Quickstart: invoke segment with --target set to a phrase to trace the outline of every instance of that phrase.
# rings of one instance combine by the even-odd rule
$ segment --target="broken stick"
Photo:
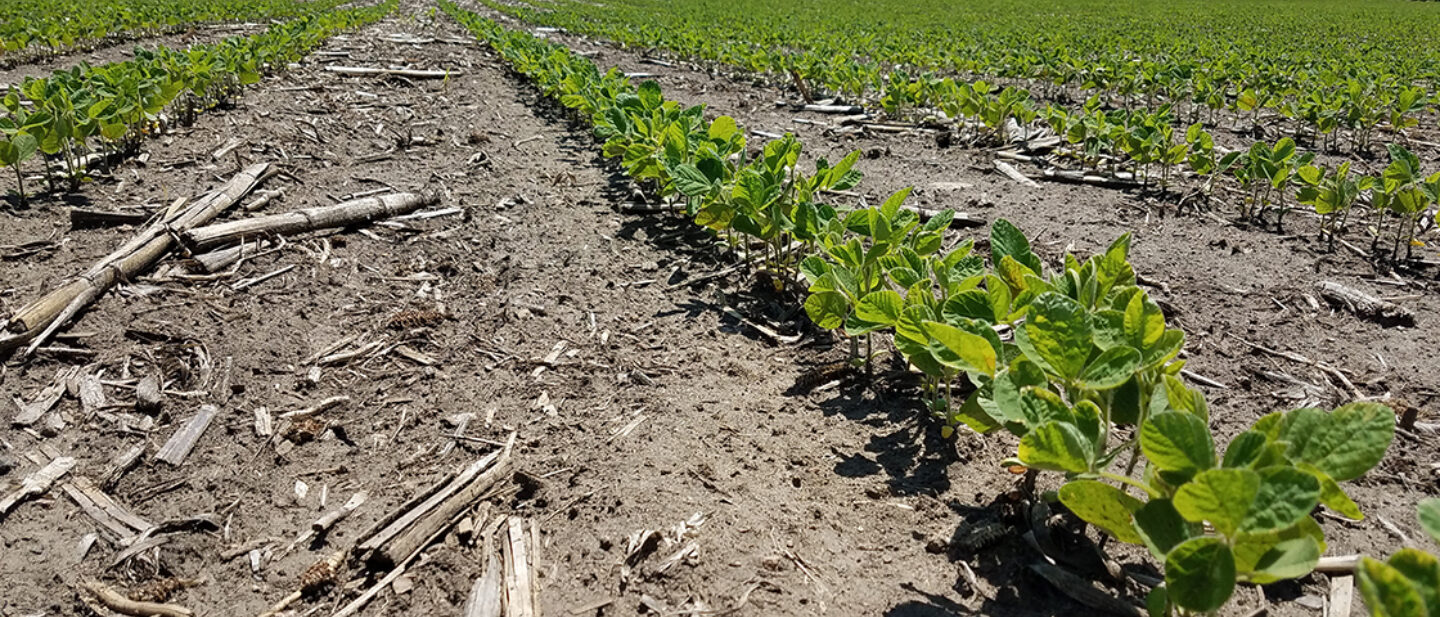
[[[514,433],[504,449],[486,456],[472,464],[443,489],[360,545],[358,550],[367,552],[364,559],[371,570],[384,570],[392,568],[426,546],[430,540],[450,526],[455,519],[510,472],[510,455],[515,437]]]
[[[331,228],[350,226],[409,213],[437,202],[438,196],[430,194],[396,193],[388,195],[356,199],[333,206],[303,209],[279,214],[250,218],[188,230],[182,233],[182,239],[192,251],[207,250],[258,235],[289,235]]]
[[[1393,303],[1370,295],[1362,291],[1329,281],[1323,281],[1316,284],[1319,294],[1333,305],[1343,308],[1363,318],[1369,319],[1386,326],[1400,326],[1413,327],[1415,323],[1415,315],[1410,310]]]
[[[1032,188],[1039,188],[1039,184],[1018,171],[1014,166],[1002,161],[997,160],[993,162],[995,168],[1012,180],[1025,186]]]
[[[40,495],[48,491],[53,484],[71,470],[76,465],[76,460],[72,457],[57,457],[41,469],[26,477],[22,482],[21,487],[10,493],[0,500],[0,517],[6,516],[20,502],[31,497]]]
[[[218,407],[211,405],[203,405],[197,414],[181,429],[174,434],[170,438],[156,455],[156,460],[160,460],[175,466],[182,464],[202,434],[219,411]]]
[[[346,517],[361,506],[366,500],[368,495],[364,490],[356,493],[342,506],[324,515],[312,523],[311,530],[316,533],[324,532]]]
[[[135,601],[125,597],[104,584],[96,582],[84,582],[81,586],[90,592],[107,607],[117,612],[136,617],[192,617],[192,612],[188,609],[177,605]]]
[[[33,350],[69,320],[121,280],[132,280],[150,268],[175,246],[174,233],[182,232],[209,222],[253,190],[270,168],[269,163],[260,163],[246,168],[221,187],[201,198],[184,210],[156,222],[90,268],[54,291],[14,312],[7,324],[8,333],[0,334],[0,354],[5,354],[33,340],[29,349]]]

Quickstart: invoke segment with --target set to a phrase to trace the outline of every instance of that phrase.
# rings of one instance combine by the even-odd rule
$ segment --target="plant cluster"
[[[322,13],[272,26],[267,32],[249,37],[234,37],[215,44],[195,46],[182,52],[162,47],[151,50],[137,49],[134,59],[95,67],[83,64],[45,78],[29,78],[0,97],[0,167],[13,169],[22,201],[25,195],[23,164],[37,157],[53,189],[57,177],[69,180],[72,189],[84,176],[86,154],[104,155],[135,152],[144,137],[161,130],[162,112],[168,108],[180,123],[190,123],[196,114],[228,102],[245,86],[257,82],[263,72],[277,70],[300,58],[333,33],[380,19],[395,8],[397,0],[388,0],[376,5]]]
[[[1128,38],[1086,13],[1084,5],[1067,5],[1063,30],[1067,44],[1036,51],[1029,37],[1054,42],[1054,32],[1036,33],[1003,17],[1028,8],[1008,5],[997,15],[935,15],[936,23],[986,29],[980,44],[967,39],[938,41],[928,35],[931,25],[911,21],[911,14],[880,24],[847,8],[786,6],[787,20],[751,20],[774,9],[758,6],[739,17],[727,8],[723,19],[707,4],[683,3],[680,10],[656,11],[644,0],[602,10],[577,2],[539,8],[484,0],[490,8],[539,24],[563,27],[629,44],[663,47],[685,56],[724,63],[788,81],[792,73],[825,90],[873,100],[892,117],[917,109],[936,109],[958,123],[962,141],[992,145],[1008,143],[1011,124],[1025,130],[1038,118],[1070,145],[1066,152],[1084,168],[1112,172],[1127,169],[1146,187],[1170,188],[1175,177],[1188,174],[1201,178],[1200,194],[1208,204],[1221,177],[1238,182],[1245,196],[1237,211],[1240,217],[1282,230],[1285,215],[1297,204],[1311,206],[1321,217],[1320,236],[1332,243],[1349,222],[1350,196],[1385,186],[1383,181],[1354,178],[1359,191],[1344,191],[1352,165],[1332,170],[1310,165],[1315,155],[1297,150],[1297,138],[1334,150],[1343,128],[1355,152],[1371,152],[1377,131],[1400,133],[1432,110],[1430,90],[1412,83],[1434,84],[1440,59],[1412,58],[1381,66],[1362,54],[1390,56],[1406,47],[1400,41],[1385,41],[1365,50],[1312,50],[1304,40],[1252,42],[1267,49],[1286,43],[1325,60],[1321,66],[1255,60],[1256,50],[1232,47],[1244,32],[1226,29],[1230,14],[1285,21],[1291,32],[1293,11],[1250,15],[1251,6],[1230,6],[1217,16],[1209,6],[1184,6],[1182,14],[1205,13],[1208,30],[1199,34],[1167,18],[1153,40],[1133,42],[1143,47],[1181,48],[1224,31],[1224,44],[1204,51],[1221,59],[1210,63],[1167,52],[1141,62],[1114,45]],[[1368,227],[1376,257],[1407,258],[1432,219],[1423,215],[1437,204],[1419,192],[1401,190],[1405,200],[1357,199],[1370,204]],[[1291,120],[1294,136],[1256,142],[1241,151],[1223,151],[1215,146],[1216,112],[1223,110],[1258,125],[1263,110]],[[1093,93],[1077,108],[1038,103],[1024,87],[992,84],[996,76],[1034,85],[1040,89],[1077,87]],[[1397,187],[1424,185],[1418,165],[1411,173],[1418,179],[1391,181]],[[1095,39],[1069,40],[1080,26],[1099,31]],[[1405,159],[1403,145],[1385,145],[1393,161]],[[1339,15],[1352,12],[1339,4],[1326,4],[1322,9]],[[1001,57],[974,56],[976,44]],[[974,82],[942,73],[982,75]],[[1048,13],[1030,16],[1043,22],[1054,18]],[[898,34],[920,34],[901,43]],[[928,15],[927,7],[905,7]],[[985,44],[995,38],[1011,46]],[[842,24],[837,13],[854,18]],[[1154,10],[1141,5],[1126,11]]]
[[[924,98],[906,95],[918,89],[908,75],[973,76],[1027,83],[1056,99],[1102,93],[1113,105],[1127,110],[1166,103],[1182,108],[1192,124],[1224,110],[1255,124],[1271,113],[1327,143],[1340,139],[1336,129],[1347,128],[1354,148],[1369,149],[1377,129],[1396,131],[1414,125],[1431,105],[1440,73],[1440,53],[1409,35],[1424,24],[1440,25],[1440,15],[1429,6],[1398,2],[1362,7],[1338,0],[1306,3],[1182,0],[1175,2],[1152,0],[1127,4],[1122,12],[1099,0],[1068,1],[1063,8],[1005,0],[987,0],[962,7],[898,2],[836,4],[809,0],[780,6],[752,0],[724,5],[633,0],[600,6],[583,2],[484,2],[491,8],[536,24],[559,27],[636,46],[663,48],[687,57],[722,63],[787,81],[792,69],[818,88],[857,97],[889,98],[894,107]],[[1336,45],[1335,40],[1365,40],[1365,45]]]
[[[341,4],[344,0],[319,0],[304,2],[293,0],[7,0],[0,8],[0,63],[36,49],[54,52],[116,35],[138,36],[192,24],[241,21],[287,20],[326,12]]]
[[[492,46],[511,66],[593,126],[604,150],[631,176],[661,195],[686,202],[688,215],[735,246],[761,248],[752,263],[784,282],[797,271],[809,285],[804,306],[814,323],[850,339],[853,355],[862,336],[871,345],[877,336],[892,339],[900,356],[923,375],[929,409],[946,421],[947,435],[963,425],[982,435],[1004,430],[1020,437],[1014,464],[1060,474],[1063,483],[1054,497],[1083,519],[1121,541],[1147,546],[1165,566],[1165,583],[1149,596],[1154,614],[1214,612],[1228,600],[1238,582],[1265,583],[1307,575],[1325,549],[1323,532],[1310,513],[1322,505],[1347,518],[1362,516],[1339,484],[1359,477],[1381,460],[1393,436],[1395,417],[1389,406],[1359,402],[1331,411],[1300,409],[1266,415],[1218,452],[1205,397],[1181,382],[1183,331],[1168,327],[1161,309],[1139,285],[1128,259],[1129,235],[1084,262],[1067,254],[1062,268],[1050,273],[1021,230],[1001,219],[991,229],[988,260],[969,241],[947,249],[944,234],[951,212],[925,220],[903,203],[910,191],[899,191],[879,205],[848,208],[819,202],[819,194],[858,183],[855,154],[833,165],[820,160],[812,174],[796,171],[800,145],[791,135],[771,141],[751,160],[741,130],[728,116],[706,121],[703,109],[665,100],[654,81],[634,86],[616,70],[602,74],[589,60],[440,0],[443,9]]]

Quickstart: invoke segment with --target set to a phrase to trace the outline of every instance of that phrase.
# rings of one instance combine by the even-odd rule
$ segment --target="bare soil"
[[[796,384],[813,369],[845,357],[829,338],[809,327],[796,302],[736,274],[689,286],[686,282],[731,266],[691,225],[672,216],[618,214],[634,189],[603,159],[588,133],[477,45],[392,43],[390,34],[469,38],[457,25],[413,2],[400,15],[328,43],[346,65],[462,70],[445,81],[337,77],[319,56],[258,85],[237,103],[148,144],[149,164],[128,163],[73,195],[0,211],[0,249],[51,238],[55,248],[0,262],[0,309],[8,313],[121,244],[134,229],[69,230],[65,206],[154,209],[214,187],[248,161],[274,161],[290,172],[265,184],[288,192],[269,212],[324,204],[378,188],[436,191],[464,215],[301,237],[213,282],[146,277],[106,296],[72,328],[65,344],[94,351],[94,358],[45,356],[0,367],[0,398],[30,400],[65,366],[85,365],[116,381],[163,373],[172,394],[151,427],[131,411],[132,391],[108,386],[106,414],[85,414],[75,399],[59,402],[69,424],[52,435],[0,427],[0,455],[16,466],[0,476],[1,493],[38,467],[25,457],[43,446],[80,460],[73,474],[97,479],[120,451],[145,443],[148,457],[109,492],[117,502],[151,522],[209,515],[217,528],[176,534],[155,552],[112,565],[122,546],[105,536],[82,558],[76,546],[98,526],[58,489],[0,519],[0,615],[88,615],[71,587],[94,578],[128,589],[168,576],[204,580],[173,598],[201,615],[255,615],[293,590],[305,569],[450,472],[495,448],[468,440],[445,452],[456,414],[477,414],[466,435],[500,442],[516,431],[523,489],[494,500],[496,511],[529,517],[542,527],[541,602],[548,615],[714,610],[737,615],[1047,615],[1089,613],[1025,568],[1039,557],[1015,534],[977,552],[945,547],[962,523],[1020,517],[1007,499],[1019,480],[997,464],[1015,449],[1013,439],[966,434],[944,441],[902,367],[882,361],[873,378],[850,374],[810,392]],[[747,128],[799,134],[812,155],[837,159],[855,148],[866,151],[862,192],[871,202],[913,184],[917,203],[1016,221],[1052,266],[1068,251],[1089,255],[1128,230],[1135,234],[1133,260],[1175,322],[1189,332],[1189,367],[1227,387],[1207,388],[1217,431],[1232,436],[1264,413],[1311,402],[1328,406],[1351,398],[1316,368],[1255,351],[1247,342],[1339,366],[1366,396],[1393,396],[1433,411],[1439,335],[1434,275],[1389,281],[1350,253],[1328,253],[1307,236],[1288,237],[1173,213],[1173,206],[1117,191],[1050,184],[1028,189],[990,171],[989,153],[937,146],[921,136],[838,137],[773,104],[787,94],[686,68],[644,64],[636,53],[561,36],[575,49],[598,52],[597,64],[657,75],[668,97],[734,116]],[[1322,518],[1332,554],[1386,554],[1403,546],[1381,519],[1418,538],[1413,504],[1438,490],[1435,443],[1398,440],[1385,462],[1350,491],[1370,519],[1356,524]],[[364,615],[458,614],[485,552],[449,534],[409,568],[406,583],[379,595]],[[1416,328],[1385,328],[1307,301],[1321,279],[1342,282],[1403,303],[1420,316]],[[345,394],[352,402],[322,416],[327,427],[317,439],[270,442],[251,428],[257,407],[277,415]],[[181,467],[153,461],[153,452],[203,404],[220,405],[220,415]],[[307,359],[352,336],[345,348],[402,343],[436,361],[428,367],[395,353],[324,369],[312,384]],[[664,568],[679,544],[626,560],[628,536],[701,520],[695,554]],[[280,553],[313,520],[362,489],[371,499],[322,540]],[[1313,615],[1295,599],[1328,593],[1323,575],[1264,589],[1274,615]],[[298,604],[299,613],[333,611],[369,583],[353,569],[357,582]],[[432,326],[391,327],[405,310],[439,310],[447,318]],[[270,558],[254,573],[245,554],[223,562],[220,553],[268,542]],[[802,341],[783,345],[723,312],[724,306]],[[1257,591],[1241,590],[1229,614],[1244,615],[1257,607]],[[1128,569],[1156,574],[1143,555],[1113,551]],[[238,292],[230,285],[288,266],[294,270]],[[245,139],[238,156],[209,157],[231,136]],[[935,190],[935,182],[965,182],[969,189]]]

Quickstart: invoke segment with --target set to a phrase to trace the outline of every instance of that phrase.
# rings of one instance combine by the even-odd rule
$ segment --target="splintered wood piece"
[[[259,407],[254,410],[254,430],[257,436],[264,437],[270,437],[273,433],[273,419],[268,409],[263,407]]]
[[[89,516],[112,534],[115,539],[127,538],[132,534],[131,530],[123,524],[111,517],[100,508],[86,495],[71,483],[61,485],[62,490]]]
[[[177,466],[181,465],[219,411],[218,407],[211,405],[203,405],[194,417],[183,427],[175,433],[169,439],[156,455],[155,459]]]
[[[306,417],[321,413],[341,404],[348,403],[351,399],[349,396],[341,395],[328,398],[311,407],[282,414],[278,418],[285,419],[290,419]]]
[[[807,112],[827,114],[850,115],[860,114],[864,111],[860,106],[850,105],[830,105],[809,104],[802,106],[801,110]]]
[[[1329,613],[1330,617],[1350,617],[1354,594],[1354,577],[1350,575],[1339,575],[1330,578],[1330,590]]]
[[[57,372],[54,382],[47,386],[29,403],[25,403],[17,399],[15,401],[20,410],[11,422],[18,426],[29,426],[38,421],[56,405],[66,392],[66,383],[77,369],[67,368]]]
[[[213,160],[218,160],[229,154],[239,147],[244,144],[244,140],[238,137],[232,137],[223,145],[211,154]]]
[[[389,542],[476,478],[500,456],[500,452],[493,452],[469,465],[453,478],[445,482],[439,490],[434,491],[424,500],[413,506],[368,538],[357,547],[361,551],[369,551],[377,549]]]
[[[1079,184],[1087,184],[1109,188],[1122,189],[1137,188],[1143,185],[1132,179],[1086,173],[1082,171],[1072,170],[1062,170],[1054,168],[1050,168],[1043,171],[1043,177],[1048,180]]]
[[[360,546],[361,550],[368,550],[365,563],[375,570],[383,570],[418,552],[457,521],[461,515],[503,478],[510,473],[511,452],[515,438],[514,432],[504,449],[486,456],[469,467],[449,485],[411,512],[402,517]]]
[[[132,280],[148,270],[175,246],[175,234],[207,223],[249,193],[270,169],[269,163],[261,163],[245,168],[224,185],[201,198],[185,209],[160,218],[87,270],[43,297],[17,310],[11,315],[7,325],[8,333],[0,333],[0,353],[8,353],[30,342],[28,350],[32,351],[69,320],[119,282],[123,280]]]
[[[286,189],[282,188],[277,190],[264,192],[257,198],[251,202],[244,205],[243,209],[248,212],[254,211],[264,207],[264,206],[273,201],[281,198],[285,195]]]
[[[82,229],[100,227],[143,224],[151,218],[152,214],[144,212],[119,212],[82,208],[71,208],[69,212],[72,229]]]
[[[81,476],[62,486],[62,490],[89,516],[106,529],[112,532],[117,540],[124,539],[137,534],[144,534],[154,528],[153,524],[140,517],[135,515],[116,503],[110,496],[102,491],[88,478]]]
[[[255,236],[264,235],[289,235],[331,228],[351,226],[409,213],[438,201],[438,196],[433,194],[397,193],[351,200],[333,206],[310,208],[216,224],[189,230],[181,234],[182,241],[193,251],[207,250]]]
[[[103,604],[110,609],[123,614],[138,617],[192,617],[192,612],[188,609],[179,605],[133,601],[100,582],[83,582],[82,587],[89,591]]]
[[[470,591],[463,613],[464,617],[502,617],[503,613],[502,607],[504,591],[501,582],[500,564],[488,542],[485,547],[487,556],[484,574],[476,580]]]
[[[508,530],[506,597],[507,617],[536,617],[533,586],[533,574],[529,560],[528,537],[524,529],[525,520],[519,517],[510,517],[507,522]]]
[[[76,465],[76,458],[63,456],[55,458],[42,468],[23,479],[20,487],[0,499],[0,517],[8,515],[18,503],[28,498],[40,495],[49,490],[57,480],[67,474]]]
[[[954,212],[953,217],[949,224],[949,228],[965,228],[982,227],[986,225],[986,221],[971,214],[962,212]],[[901,208],[912,211],[919,215],[922,222],[927,222],[931,219],[941,214],[945,210],[904,204]]]
[[[1014,166],[1002,161],[997,160],[993,162],[995,168],[1012,180],[1025,186],[1032,188],[1039,188],[1039,184],[1018,171]]]
[[[456,70],[428,70],[390,69],[366,67],[349,67],[332,65],[326,67],[327,71],[341,75],[354,76],[395,76],[416,79],[441,79],[463,75],[463,72]]]
[[[145,444],[140,444],[131,447],[114,458],[107,470],[100,480],[100,488],[107,490],[112,489],[124,475],[138,463],[143,456],[146,449]]]
[[[152,530],[156,526],[147,520],[132,513],[117,503],[97,486],[88,477],[80,476],[75,479],[73,484],[88,497],[108,515],[135,530],[139,534],[143,534]]]
[[[356,493],[344,504],[340,507],[322,516],[311,524],[311,530],[317,533],[327,530],[341,520],[348,516],[362,505],[367,499],[368,495],[364,490]]]
[[[1370,295],[1362,291],[1329,281],[1323,281],[1316,284],[1319,294],[1331,304],[1349,311],[1361,317],[1388,326],[1401,326],[1412,327],[1415,323],[1415,314],[1408,309],[1393,303]]]

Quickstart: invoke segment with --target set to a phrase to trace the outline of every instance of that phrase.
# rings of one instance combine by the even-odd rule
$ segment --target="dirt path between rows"
[[[808,365],[834,359],[812,336],[794,346],[777,346],[719,311],[722,301],[743,307],[751,319],[800,323],[793,309],[734,288],[722,299],[709,286],[672,286],[723,267],[710,251],[688,251],[699,237],[688,226],[615,214],[611,206],[628,198],[625,185],[595,158],[593,143],[478,47],[443,44],[404,46],[379,41],[392,32],[463,34],[447,21],[432,29],[421,8],[330,43],[327,50],[352,52],[346,63],[464,70],[446,83],[336,78],[314,63],[258,87],[235,109],[203,116],[197,127],[150,144],[150,165],[125,168],[71,200],[101,207],[160,205],[215,185],[239,165],[207,154],[230,136],[244,137],[243,158],[284,162],[301,182],[278,178],[264,188],[287,187],[282,209],[327,204],[336,196],[382,187],[437,190],[466,216],[292,242],[283,252],[249,260],[233,278],[208,285],[143,279],[104,299],[74,329],[112,380],[165,371],[173,381],[166,412],[150,431],[86,417],[73,399],[60,403],[71,424],[53,438],[3,428],[4,455],[19,465],[0,482],[12,486],[35,467],[22,456],[42,444],[79,459],[75,474],[98,478],[112,457],[138,443],[155,449],[204,402],[221,405],[221,413],[182,468],[146,460],[110,491],[116,500],[151,522],[211,513],[222,530],[175,535],[155,556],[110,566],[120,548],[102,540],[81,560],[76,545],[96,528],[63,493],[24,506],[0,524],[0,577],[12,583],[3,614],[83,614],[68,586],[95,577],[129,588],[166,575],[207,581],[174,598],[204,615],[255,615],[294,588],[301,571],[414,494],[493,447],[469,441],[441,456],[452,415],[476,413],[469,435],[497,441],[518,430],[520,467],[540,482],[506,501],[506,509],[535,518],[543,530],[542,602],[548,615],[613,598],[605,614],[632,614],[644,595],[666,610],[742,607],[736,614],[924,614],[933,603],[956,602],[954,566],[924,550],[926,538],[953,529],[956,509],[1010,481],[990,464],[965,468],[919,412],[909,390],[830,389],[810,397],[785,395]],[[14,307],[111,249],[129,230],[65,232],[61,203],[1,215],[0,246],[62,235],[59,249],[8,263],[1,298]],[[454,614],[482,569],[481,552],[451,537],[410,568],[408,593],[381,595],[365,615]],[[341,393],[354,401],[325,419],[335,428],[278,456],[251,428],[256,407],[278,415]],[[320,546],[303,546],[253,572],[244,553],[225,563],[216,555],[270,538],[272,556],[321,513],[362,489],[371,499]],[[402,340],[437,362],[426,368],[395,356],[324,370],[314,386],[301,360],[352,334],[357,342]],[[659,552],[621,574],[628,535],[702,520],[695,554],[662,572]],[[67,362],[45,359],[4,370],[0,395],[29,399]],[[401,332],[386,327],[398,311],[441,306],[452,316],[435,328]],[[394,147],[393,130],[433,142],[368,164],[356,160]],[[237,293],[228,284],[291,265],[290,273]],[[125,388],[106,388],[121,413],[131,395]],[[537,364],[562,340],[567,346],[553,366]],[[339,593],[301,607],[331,611]]]
[[[1016,479],[996,464],[1015,448],[1012,439],[965,436],[946,442],[920,408],[915,385],[886,363],[872,382],[854,378],[805,394],[795,384],[811,368],[844,356],[806,326],[794,303],[753,288],[737,274],[690,287],[685,281],[728,267],[685,222],[614,213],[632,191],[597,155],[592,139],[478,45],[387,43],[388,34],[466,37],[453,23],[412,2],[398,16],[331,42],[324,49],[351,55],[328,63],[461,70],[445,82],[335,77],[318,57],[248,93],[236,108],[207,114],[197,125],[148,144],[149,164],[130,164],[68,200],[96,207],[157,207],[213,187],[247,161],[274,160],[293,173],[265,185],[288,193],[271,211],[319,205],[380,188],[435,191],[464,215],[298,239],[213,284],[144,278],[105,298],[74,327],[67,343],[95,350],[106,381],[164,372],[174,393],[153,427],[129,411],[130,390],[106,387],[120,425],[63,400],[68,427],[51,436],[0,427],[0,455],[17,466],[0,478],[2,492],[36,467],[24,457],[44,446],[80,459],[74,474],[98,478],[116,454],[143,443],[151,454],[109,492],[120,503],[151,522],[210,514],[220,530],[176,535],[154,553],[112,566],[122,547],[104,538],[82,559],[76,545],[97,527],[59,490],[0,521],[0,578],[13,584],[0,602],[0,615],[87,614],[69,588],[86,578],[131,588],[168,575],[206,581],[174,598],[202,615],[256,615],[295,588],[302,571],[422,490],[495,447],[479,441],[452,442],[453,417],[474,413],[467,435],[497,442],[516,431],[525,487],[493,508],[540,522],[542,604],[547,615],[711,611],[740,615],[1052,615],[1086,610],[1026,573],[1036,555],[1017,537],[1004,537],[978,553],[957,554],[978,576],[973,589],[942,548],[959,523],[1012,514],[1003,502]],[[1108,190],[1047,185],[1028,190],[988,171],[985,153],[939,148],[917,137],[834,138],[772,105],[783,94],[686,69],[641,64],[635,54],[572,40],[575,47],[598,51],[597,64],[657,74],[669,97],[735,116],[751,129],[798,132],[814,157],[865,149],[863,193],[872,201],[914,184],[918,203],[1010,218],[1031,234],[1052,266],[1067,248],[1087,255],[1126,230],[1136,231],[1134,262],[1190,338],[1191,367],[1230,386],[1208,390],[1219,431],[1231,435],[1264,412],[1311,397],[1331,405],[1340,393],[1311,368],[1252,353],[1239,339],[1345,366],[1368,395],[1392,394],[1433,407],[1437,295],[1418,280],[1396,290],[1368,280],[1366,266],[1342,255],[1317,254],[1305,241],[1167,215],[1163,207]],[[107,252],[134,230],[68,231],[62,203],[0,213],[0,247],[55,237],[55,249],[3,263],[0,304],[18,306]],[[483,568],[483,550],[450,534],[412,565],[403,584],[381,594],[362,615],[456,614]],[[1403,444],[1353,492],[1362,508],[1415,534],[1411,509],[1420,496],[1437,493],[1434,444]],[[1302,296],[1322,277],[1399,295],[1423,317],[1416,330],[1386,329],[1308,306]],[[276,449],[252,429],[256,408],[278,415],[338,395],[353,399],[327,415],[318,439]],[[220,415],[182,467],[151,461],[154,450],[205,403],[220,405]],[[0,369],[0,397],[30,400],[64,367],[87,362],[46,358]],[[435,361],[428,367],[395,354],[321,370],[315,382],[306,359],[348,338],[344,349],[401,343]],[[1392,551],[1400,544],[1376,522],[1345,525],[1323,518],[1333,554]],[[322,542],[280,551],[315,518],[363,489],[371,498]],[[683,540],[627,561],[627,538],[646,529],[671,535],[680,523],[701,523]],[[721,312],[724,305],[803,340],[780,345]],[[298,606],[324,615],[356,594],[364,581]],[[1314,578],[1268,589],[1274,603],[1324,591]],[[391,328],[405,310],[445,312],[438,325]],[[209,153],[235,135],[246,140],[239,154],[212,161]],[[290,266],[294,270],[239,292],[230,284]],[[1318,385],[1314,390],[1266,380],[1283,373]],[[258,573],[243,551],[223,562],[220,553],[258,547]],[[1129,567],[1152,572],[1134,553],[1120,553]],[[939,181],[969,183],[961,190],[934,190]],[[1309,614],[1286,602],[1271,614]],[[1246,596],[1234,614],[1255,608]]]

